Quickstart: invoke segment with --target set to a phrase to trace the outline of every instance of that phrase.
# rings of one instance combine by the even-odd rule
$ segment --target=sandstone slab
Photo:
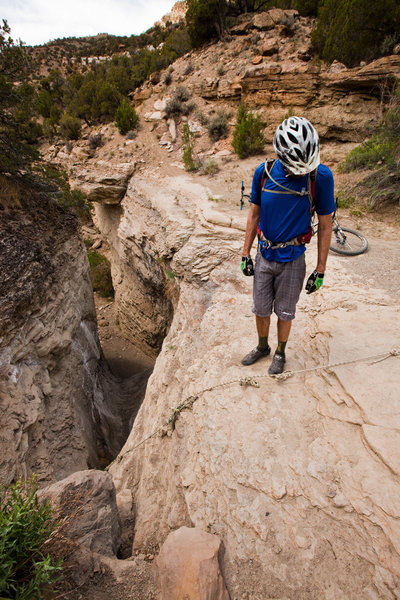
[[[221,543],[217,536],[211,535],[197,528],[183,527],[169,534],[161,549],[160,553],[157,559],[157,566],[160,583],[161,596],[162,600],[203,600],[207,599],[218,600],[230,600],[220,571],[218,559]]]

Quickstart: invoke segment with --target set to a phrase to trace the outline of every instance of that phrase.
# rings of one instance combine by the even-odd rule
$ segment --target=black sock
[[[287,342],[278,341],[278,345],[276,350],[276,354],[278,354],[282,356],[285,356],[285,350],[286,344]]]
[[[260,351],[266,350],[269,347],[268,342],[268,337],[259,337],[259,340],[257,348]]]

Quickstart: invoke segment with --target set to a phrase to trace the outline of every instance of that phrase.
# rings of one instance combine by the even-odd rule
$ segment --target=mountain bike
[[[344,255],[353,256],[364,253],[368,248],[368,242],[364,235],[347,227],[342,227],[337,220],[337,199],[335,200],[336,209],[332,217],[333,224],[332,233],[332,238],[330,248],[333,252]],[[243,193],[245,191],[244,182],[242,180],[241,189],[240,210],[242,210],[244,205],[244,200],[247,199],[250,203],[251,195]],[[318,230],[318,222],[312,222],[311,224],[314,236]]]

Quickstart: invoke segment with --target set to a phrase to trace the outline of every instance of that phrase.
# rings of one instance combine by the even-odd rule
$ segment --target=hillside
[[[238,599],[248,600],[393,599],[400,597],[399,468],[398,380],[400,343],[398,246],[399,206],[370,211],[368,191],[358,185],[369,172],[339,173],[338,163],[381,122],[382,85],[393,85],[400,77],[400,55],[393,54],[350,70],[340,63],[327,64],[312,58],[310,37],[314,21],[291,10],[272,10],[239,18],[226,38],[189,52],[151,76],[129,96],[140,120],[138,128],[122,136],[113,122],[83,125],[81,139],[43,141],[41,150],[46,161],[66,171],[72,188],[85,193],[92,204],[92,222],[81,226],[70,216],[63,227],[63,209],[44,210],[39,195],[12,194],[6,177],[1,186],[1,255],[8,288],[2,294],[4,331],[0,340],[1,378],[6,436],[0,439],[0,475],[3,483],[36,469],[46,494],[57,504],[72,546],[68,546],[66,583],[58,593],[66,598],[131,600]],[[269,358],[247,369],[239,361],[257,341],[251,307],[251,281],[239,271],[248,206],[240,210],[240,183],[249,191],[254,168],[273,153],[270,141],[276,127],[288,113],[307,116],[320,132],[322,161],[332,169],[342,205],[338,212],[341,224],[364,233],[370,241],[368,253],[351,258],[330,254],[324,286],[316,295],[302,294],[287,353],[287,372],[280,381],[267,376]],[[241,160],[233,151],[232,140],[238,106],[242,100],[264,120],[265,151]],[[95,294],[96,318],[84,243],[109,258],[115,296],[104,300]],[[182,154],[184,129],[192,131],[198,171],[186,171]],[[307,273],[316,267],[316,240],[307,248]],[[225,124],[219,140],[212,139],[209,126],[216,120]]]

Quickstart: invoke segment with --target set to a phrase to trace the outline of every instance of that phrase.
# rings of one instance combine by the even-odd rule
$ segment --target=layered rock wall
[[[3,177],[0,194],[1,216],[0,254],[2,278],[0,289],[0,396],[1,402],[0,479],[3,484],[34,471],[41,481],[51,481],[62,478],[77,470],[96,467],[113,456],[123,442],[120,423],[110,407],[110,390],[105,384],[107,377],[98,340],[95,310],[87,257],[75,217],[60,209],[43,194],[23,189]]]

